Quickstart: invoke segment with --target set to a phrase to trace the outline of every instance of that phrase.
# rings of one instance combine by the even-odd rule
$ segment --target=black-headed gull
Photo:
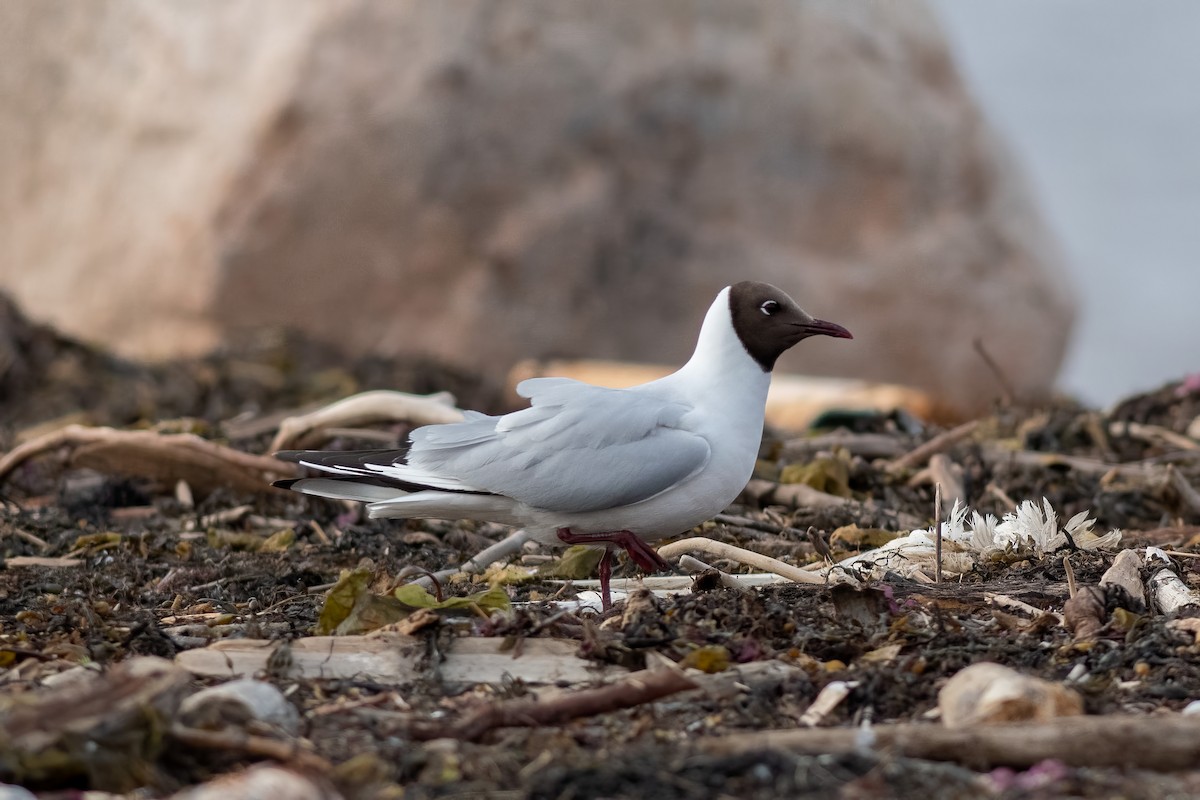
[[[721,290],[706,314],[693,356],[678,371],[655,381],[625,389],[603,388],[564,378],[533,378],[519,384],[516,391],[532,403],[529,408],[496,417],[468,411],[463,421],[417,428],[403,449],[359,451],[285,451],[276,455],[320,471],[319,476],[279,482],[275,485],[314,495],[366,502],[371,517],[463,519],[486,520],[524,528],[532,538],[546,544],[589,544],[606,546],[599,568],[604,609],[609,607],[612,546],[621,546],[641,569],[652,572],[669,567],[647,543],[684,532],[722,512],[746,486],[755,464],[763,428],[766,396],[776,358],[799,341],[814,335],[853,338],[843,326],[813,318],[778,288],[765,283],[742,282]]]

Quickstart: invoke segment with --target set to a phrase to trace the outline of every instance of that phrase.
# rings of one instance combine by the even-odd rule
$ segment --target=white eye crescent
[[[776,314],[780,309],[780,304],[774,300],[767,300],[761,304],[760,309],[764,315],[770,316]]]

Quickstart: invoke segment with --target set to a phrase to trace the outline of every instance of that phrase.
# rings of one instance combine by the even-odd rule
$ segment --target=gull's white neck
[[[771,376],[750,355],[734,330],[729,297],[730,290],[728,286],[718,294],[705,316],[694,353],[687,363],[669,378],[682,388],[694,392],[706,392],[712,395],[709,399],[725,406],[722,400],[732,401],[737,405],[757,406],[760,412],[765,404]]]

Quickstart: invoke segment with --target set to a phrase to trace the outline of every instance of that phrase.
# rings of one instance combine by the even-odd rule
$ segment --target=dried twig
[[[894,460],[888,466],[888,471],[894,474],[923,465],[933,454],[944,451],[960,441],[970,436],[978,427],[980,423],[977,419],[955,427],[936,436],[927,442]]]
[[[733,589],[740,589],[744,588],[737,578],[689,555],[682,555],[679,560],[680,568],[690,573],[696,573],[715,572],[722,586]]]
[[[1077,590],[1075,576],[1072,565],[1070,561],[1070,554],[1063,555],[1063,564],[1068,586],[1069,597],[1074,598]]]
[[[976,337],[973,341],[973,347],[1000,385],[1005,405],[1011,406],[1015,404],[1015,393],[1011,384],[1006,375],[984,346],[982,338]]]
[[[11,528],[7,535],[12,535],[38,547],[39,550],[44,551],[50,548],[50,544],[39,537],[33,534],[18,528]]]
[[[934,508],[936,523],[935,552],[935,583],[940,583],[942,578],[943,523],[942,520],[942,485],[939,483],[935,485],[935,495]]]
[[[1064,466],[1083,473],[1100,476],[1110,473],[1122,476],[1146,479],[1164,473],[1164,469],[1151,460],[1118,464],[1106,462],[1095,459],[1038,451],[1013,450],[995,446],[986,446],[981,449],[981,457],[990,464],[1006,462],[1017,465],[1044,468],[1049,467]]]
[[[271,452],[287,449],[308,433],[322,428],[356,426],[378,422],[404,421],[419,425],[456,422],[462,419],[462,412],[454,406],[454,396],[444,392],[426,396],[380,390],[361,393],[336,402],[312,412],[283,420],[271,447]]]
[[[727,514],[719,514],[714,517],[713,521],[744,531],[757,532],[780,535],[786,535],[804,539],[808,537],[808,533],[804,530],[784,524],[742,516]]]
[[[857,455],[867,459],[882,458],[894,458],[903,454],[903,444],[895,435],[854,433],[846,430],[837,430],[830,433],[811,437],[791,439],[784,443],[782,454],[786,460],[799,460],[813,456],[821,452],[829,452],[837,448],[841,448],[851,455]]]
[[[814,584],[826,584],[826,578],[765,555],[703,537],[693,537],[666,544],[658,549],[659,556],[669,560],[690,550],[702,551],[720,558],[725,558],[769,572],[799,583]]]
[[[1169,567],[1158,570],[1149,580],[1148,583],[1157,606],[1166,615],[1188,607],[1200,607],[1200,594],[1189,588]]]
[[[798,720],[800,724],[809,727],[815,727],[821,722],[860,684],[856,681],[832,681],[824,687]]]
[[[1001,488],[994,483],[989,482],[984,493],[991,494],[1003,503],[1010,509],[1016,509],[1019,504]]]
[[[1194,513],[1200,513],[1200,491],[1194,488],[1182,473],[1172,465],[1167,465],[1167,472],[1168,479],[1172,487],[1179,496],[1182,503]]]
[[[320,542],[325,545],[331,544],[331,540],[317,520],[311,519],[309,522],[309,526]]]
[[[25,461],[63,447],[70,448],[72,465],[172,482],[183,480],[193,487],[204,491],[229,486],[241,491],[267,491],[271,481],[297,474],[294,466],[270,457],[253,455],[206,440],[191,434],[161,434],[151,431],[127,431],[110,428],[71,425],[18,446],[0,459],[0,482]]]
[[[67,557],[12,556],[2,562],[8,567],[74,568],[83,564],[83,559]]]
[[[1063,615],[1046,609],[1042,609],[1010,596],[987,592],[984,596],[985,601],[992,605],[1021,612],[1035,618],[1047,614],[1051,615],[1056,618],[1059,624],[1063,624]]]
[[[249,734],[237,728],[227,728],[220,730],[207,730],[188,727],[174,723],[168,730],[169,736],[177,742],[189,747],[227,752],[239,752],[252,756],[268,758],[301,768],[326,773],[333,768],[330,762],[315,753],[305,750],[295,740],[285,741]]]
[[[1153,444],[1164,443],[1180,449],[1193,451],[1200,450],[1200,443],[1187,436],[1160,426],[1152,425],[1129,421],[1114,422],[1109,425],[1109,432],[1115,436],[1123,435]]]
[[[424,740],[448,737],[472,741],[477,740],[490,731],[502,727],[531,727],[560,724],[569,720],[638,706],[689,689],[698,688],[694,681],[677,668],[667,667],[635,673],[623,680],[600,687],[567,693],[547,700],[523,700],[487,705],[479,708],[457,722],[449,725],[434,723],[418,726],[412,731],[413,739]]]
[[[704,752],[726,755],[772,750],[801,754],[829,754],[856,753],[869,749],[895,756],[957,762],[980,770],[998,766],[1027,767],[1053,758],[1073,766],[1134,766],[1142,770],[1177,770],[1194,768],[1196,753],[1200,751],[1200,717],[1176,715],[1107,715],[1065,717],[1042,723],[981,726],[971,729],[950,729],[940,725],[920,724],[881,725],[868,728],[827,728],[754,732],[701,740],[699,746]]]
[[[429,589],[436,583],[445,581],[452,576],[461,573],[481,573],[492,564],[504,559],[519,551],[530,536],[522,529],[518,529],[502,540],[486,548],[458,567],[446,569],[424,575],[412,582]]]
[[[928,468],[933,482],[942,486],[942,496],[945,501],[944,505],[953,506],[956,501],[966,503],[967,498],[962,479],[962,469],[943,453],[931,455]]]

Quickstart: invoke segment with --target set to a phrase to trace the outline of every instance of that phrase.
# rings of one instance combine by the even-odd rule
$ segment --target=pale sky
[[[1092,403],[1106,405],[1118,398],[1200,370],[1200,87],[1200,1],[1170,0],[931,0],[947,31],[960,66],[981,105],[1022,162],[1046,218],[1064,250],[1079,293],[1081,313],[1060,386]]]

